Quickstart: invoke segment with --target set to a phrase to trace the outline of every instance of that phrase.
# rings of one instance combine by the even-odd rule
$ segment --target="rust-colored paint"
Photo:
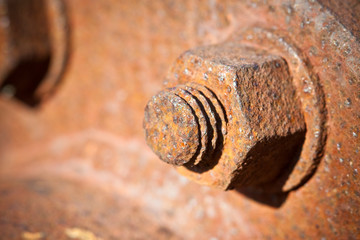
[[[50,238],[67,238],[66,229],[78,229],[102,239],[145,238],[226,239],[287,239],[358,239],[360,234],[359,158],[360,144],[359,138],[360,46],[358,28],[352,11],[358,7],[357,1],[351,1],[353,8],[333,9],[316,1],[234,1],[230,0],[209,2],[185,1],[105,1],[65,0],[71,35],[71,53],[61,82],[55,94],[42,100],[37,108],[30,108],[17,100],[0,97],[0,172],[1,176],[0,225],[2,236],[9,239],[20,239],[26,233],[39,233]],[[293,79],[309,78],[306,82],[294,82],[296,89],[302,87],[307,111],[303,111],[306,126],[315,130],[306,132],[304,144],[317,162],[299,161],[298,178],[289,179],[289,187],[317,168],[313,175],[307,175],[308,181],[297,189],[286,194],[266,194],[256,189],[240,189],[226,192],[193,183],[159,160],[146,145],[142,126],[145,106],[149,99],[163,88],[162,83],[168,69],[183,51],[201,46],[221,43],[231,38],[242,43],[247,42],[286,59]],[[43,186],[34,186],[34,182],[43,181]],[[310,138],[307,134],[319,137]]]

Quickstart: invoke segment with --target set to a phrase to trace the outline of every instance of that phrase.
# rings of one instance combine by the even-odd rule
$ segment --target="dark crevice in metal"
[[[39,99],[34,94],[35,91],[41,83],[45,76],[48,70],[50,63],[50,56],[43,59],[34,59],[24,60],[18,63],[18,65],[8,74],[3,83],[0,87],[0,89],[10,86],[14,89],[14,93],[13,97],[30,106],[35,106],[39,103]]]

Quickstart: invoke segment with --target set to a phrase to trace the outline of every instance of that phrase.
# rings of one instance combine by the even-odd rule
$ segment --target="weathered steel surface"
[[[1,180],[0,217],[0,229],[4,236],[40,236],[58,233],[59,237],[73,236],[80,232],[105,239],[117,238],[121,234],[129,238],[147,234],[172,236],[191,239],[287,238],[300,239],[358,239],[360,230],[359,161],[360,142],[359,138],[360,46],[356,24],[346,20],[347,8],[331,11],[316,1],[221,1],[215,2],[177,1],[102,1],[68,0],[66,4],[70,21],[72,50],[64,77],[55,94],[33,109],[13,99],[0,97],[0,161]],[[323,151],[318,151],[320,161],[315,173],[302,187],[285,195],[266,194],[255,189],[223,192],[190,182],[158,159],[146,145],[142,128],[143,112],[148,100],[162,88],[161,84],[169,67],[183,51],[204,45],[220,43],[234,35],[242,41],[249,41],[260,46],[273,46],[274,50],[280,52],[281,38],[291,42],[313,74],[317,77],[325,98],[327,138]],[[33,179],[45,179],[52,192],[29,190]],[[322,116],[312,104],[315,98],[308,94],[310,113],[303,112],[307,127],[310,116]],[[126,223],[131,214],[145,221],[133,222],[134,229],[126,226],[119,232],[120,223]],[[242,35],[243,30],[256,26],[266,30],[251,34]],[[318,89],[308,81],[305,90]],[[315,126],[323,121],[318,117],[312,121]],[[84,210],[75,210],[79,205],[90,206]],[[356,10],[358,1],[350,1]],[[113,198],[114,193],[126,201]],[[317,149],[317,141],[310,145]],[[111,214],[105,214],[110,208]],[[316,131],[311,134],[322,134]]]

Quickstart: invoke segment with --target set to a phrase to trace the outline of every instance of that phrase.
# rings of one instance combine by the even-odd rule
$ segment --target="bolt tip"
[[[145,109],[144,122],[146,141],[149,146],[159,157],[164,162],[174,165],[182,165],[190,161],[197,153],[199,146],[200,139],[199,128],[196,117],[194,114],[192,109],[185,100],[168,90],[164,90],[153,97],[148,103]]]

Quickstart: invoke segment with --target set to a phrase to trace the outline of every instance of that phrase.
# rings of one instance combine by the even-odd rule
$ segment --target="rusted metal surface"
[[[306,130],[300,102],[297,97],[287,63],[283,58],[234,42],[227,42],[222,44],[194,49],[183,54],[172,68],[166,79],[167,85],[175,87],[164,90],[183,100],[193,110],[183,111],[183,105],[173,104],[171,109],[161,102],[155,106],[151,106],[164,92],[154,97],[150,102],[145,111],[145,125],[147,141],[162,160],[171,153],[174,158],[187,150],[177,144],[198,147],[198,156],[191,155],[187,160],[175,165],[185,165],[178,171],[199,183],[218,187],[223,190],[244,186],[255,186],[263,184],[274,185],[273,180],[280,175],[288,165],[293,165],[302,146]],[[207,101],[200,101],[198,96],[202,94],[207,98],[205,94],[198,90],[195,83],[202,85],[201,89],[207,88],[217,98],[216,102],[222,106],[227,121],[221,122],[218,128],[212,128],[210,121],[211,112],[220,120],[219,114],[215,111],[206,112],[204,106]],[[214,137],[214,130],[220,135],[222,140],[217,149],[210,147]],[[164,113],[170,116],[170,121],[164,121],[155,114],[148,114],[149,110],[154,113]],[[191,116],[192,122],[191,126],[186,126],[181,123]],[[187,132],[186,136],[177,133],[178,127]],[[202,142],[193,142],[194,135],[198,135]],[[227,134],[220,131],[222,125],[227,127]],[[174,164],[174,160],[170,161],[165,158],[165,162]],[[172,121],[172,115],[176,116],[176,121]],[[168,142],[169,134],[172,140]],[[193,87],[188,86],[189,82]],[[280,185],[278,190],[282,190]]]
[[[89,240],[112,239],[180,239],[180,237],[175,235],[172,231],[164,227],[160,227],[145,213],[138,206],[122,196],[105,188],[95,188],[86,182],[49,178],[36,178],[29,179],[21,179],[1,180],[2,199],[0,203],[1,239],[24,239],[28,240],[41,239],[80,239]]]
[[[360,230],[359,202],[359,97],[360,88],[359,71],[360,45],[356,24],[345,16],[355,16],[345,8],[332,11],[317,1],[221,1],[215,2],[176,1],[97,1],[73,0],[65,2],[71,30],[71,53],[62,82],[55,94],[40,103],[36,109],[30,108],[15,99],[0,97],[0,132],[1,216],[0,229],[4,236],[17,239],[34,236],[58,236],[65,239],[80,233],[105,239],[116,238],[121,234],[127,238],[148,235],[189,239],[243,239],[358,239]],[[315,162],[303,161],[305,173],[299,168],[297,176],[289,186],[317,168],[310,179],[298,189],[287,194],[267,194],[255,188],[226,192],[199,185],[188,180],[158,159],[147,146],[144,139],[143,122],[144,109],[149,99],[163,88],[162,83],[168,68],[182,52],[201,46],[220,43],[232,38],[240,43],[253,44],[269,53],[286,59],[292,77],[296,88],[306,90],[298,99],[305,99],[306,111],[302,110],[307,129],[304,143]],[[53,194],[40,194],[28,189],[31,179],[45,179]],[[124,223],[130,222],[129,215],[145,221],[133,222],[134,229]],[[300,73],[306,73],[311,81],[301,82]],[[318,102],[319,89],[323,91],[324,104]],[[78,210],[71,203],[77,202],[75,206],[89,206],[86,211]],[[308,137],[308,133],[321,138],[326,135],[326,141]],[[357,1],[350,1],[354,7],[350,10],[357,9]],[[296,58],[303,63],[294,67]],[[111,198],[115,194],[126,201]],[[321,112],[323,104],[327,112]],[[110,216],[105,214],[110,209]]]

